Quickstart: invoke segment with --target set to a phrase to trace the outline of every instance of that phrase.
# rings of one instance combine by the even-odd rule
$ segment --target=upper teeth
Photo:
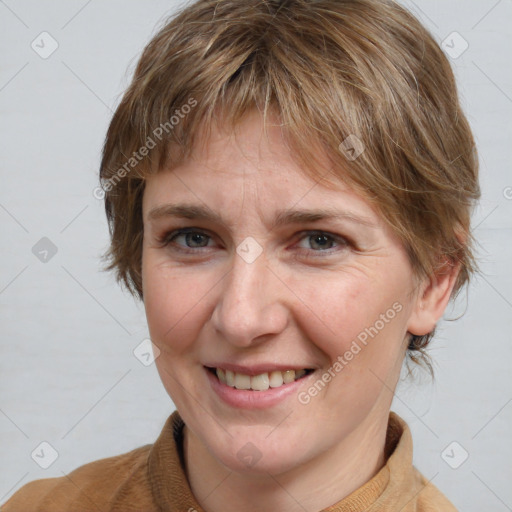
[[[221,382],[237,389],[263,391],[268,390],[271,386],[273,388],[290,383],[306,374],[306,369],[296,370],[274,371],[253,376],[221,369],[217,367],[216,372],[217,376]]]

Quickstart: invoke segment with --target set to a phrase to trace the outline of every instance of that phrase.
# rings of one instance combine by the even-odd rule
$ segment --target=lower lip
[[[313,372],[295,381],[276,388],[270,388],[266,391],[240,390],[223,383],[210,371],[204,368],[212,388],[222,401],[233,407],[245,409],[262,409],[271,407],[298,393],[298,389],[315,373]]]

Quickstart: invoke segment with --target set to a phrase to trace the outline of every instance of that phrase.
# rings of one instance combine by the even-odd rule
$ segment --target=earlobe
[[[434,275],[426,279],[421,283],[419,292],[416,297],[415,305],[410,317],[408,327],[408,332],[414,335],[421,336],[425,335],[433,331],[437,323],[442,316],[449,302],[460,268],[460,264],[446,260]]]

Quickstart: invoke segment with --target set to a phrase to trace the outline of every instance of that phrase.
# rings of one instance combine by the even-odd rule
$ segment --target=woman
[[[101,175],[111,236],[109,267],[144,304],[159,374],[176,407],[156,442],[119,456],[92,462],[61,478],[34,481],[17,492],[2,510],[26,510],[313,511],[452,511],[454,506],[412,466],[412,440],[407,424],[389,409],[404,358],[429,364],[424,352],[450,299],[465,285],[474,269],[470,228],[471,208],[479,196],[476,153],[470,129],[459,105],[452,71],[439,47],[418,21],[396,3],[381,0],[321,1],[199,0],[179,13],[157,34],[144,51],[131,84],[113,118],[105,141]]]

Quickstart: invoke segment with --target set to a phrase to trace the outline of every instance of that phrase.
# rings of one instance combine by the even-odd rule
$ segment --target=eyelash
[[[315,236],[323,236],[335,243],[338,243],[340,247],[338,249],[334,248],[314,250],[315,249],[306,249],[300,248],[298,252],[305,253],[309,253],[309,255],[315,255],[312,257],[325,256],[343,250],[354,245],[345,237],[339,236],[331,233],[319,230],[312,230],[301,233],[302,235],[299,241]],[[169,247],[174,240],[181,235],[192,234],[197,234],[208,237],[211,241],[212,237],[205,232],[197,228],[184,228],[166,233],[157,240],[161,247]],[[173,249],[185,254],[197,254],[201,252],[200,249],[208,249],[208,247],[186,248],[177,246]]]

